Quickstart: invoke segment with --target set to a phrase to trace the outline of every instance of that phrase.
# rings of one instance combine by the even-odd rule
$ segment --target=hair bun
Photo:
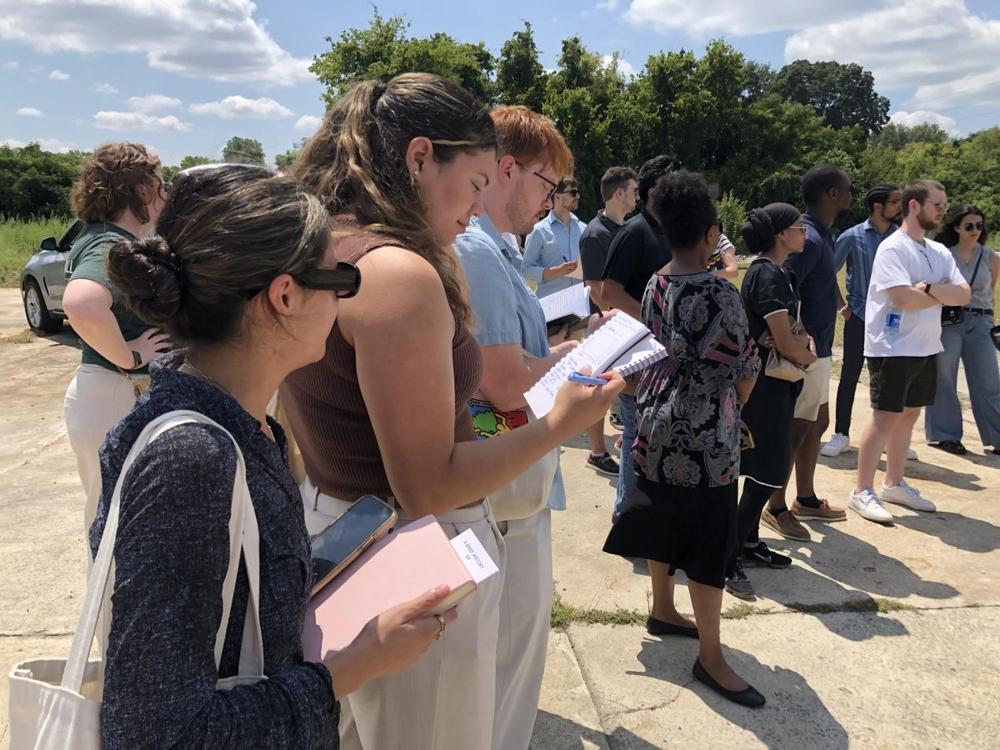
[[[756,208],[750,211],[746,221],[741,227],[740,232],[748,249],[756,255],[770,250],[775,244],[775,230],[770,215],[764,210]]]
[[[110,249],[108,263],[109,277],[123,296],[126,306],[147,323],[161,325],[173,318],[180,310],[184,288],[184,263],[161,236],[121,241]]]

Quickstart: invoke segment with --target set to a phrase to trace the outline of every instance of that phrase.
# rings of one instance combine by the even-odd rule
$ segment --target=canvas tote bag
[[[151,442],[176,425],[195,422],[220,427],[232,440],[232,435],[208,417],[194,411],[172,411],[150,422],[136,440],[118,477],[96,559],[90,574],[77,629],[67,658],[38,658],[15,663],[10,674],[10,750],[100,750],[100,720],[103,682],[103,663],[97,660],[88,660],[102,609],[108,607],[107,618],[110,622],[110,595],[113,590],[113,554],[119,518],[120,498],[124,477],[139,453]],[[220,663],[242,553],[246,567],[250,590],[240,654],[238,675],[218,681],[217,688],[225,689],[262,680],[264,660],[259,618],[259,531],[247,485],[244,457],[233,439],[237,460],[229,524],[229,564],[223,584],[223,610],[215,645],[215,663]]]

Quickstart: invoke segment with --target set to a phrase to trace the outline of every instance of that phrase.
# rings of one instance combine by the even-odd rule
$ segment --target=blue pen
[[[587,385],[600,387],[608,384],[608,381],[604,379],[585,375],[578,372],[573,372],[568,377],[569,381]]]

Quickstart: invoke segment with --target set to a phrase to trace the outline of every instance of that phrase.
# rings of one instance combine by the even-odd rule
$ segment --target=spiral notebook
[[[552,409],[556,393],[571,373],[589,366],[594,374],[613,370],[624,376],[630,375],[651,365],[667,356],[666,350],[642,323],[623,313],[619,312],[596,331],[582,341],[580,345],[560,360],[533,386],[524,395],[528,404],[537,417],[542,417]]]

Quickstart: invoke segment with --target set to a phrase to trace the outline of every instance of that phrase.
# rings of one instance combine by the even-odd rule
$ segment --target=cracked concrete
[[[1000,727],[1000,458],[983,455],[971,421],[966,422],[967,457],[950,456],[916,443],[922,461],[907,466],[911,481],[939,504],[937,513],[919,514],[894,506],[895,525],[879,527],[852,515],[842,524],[812,524],[813,543],[786,542],[761,529],[768,543],[795,558],[791,570],[748,570],[759,598],[748,606],[726,595],[723,610],[739,605],[747,615],[721,623],[728,657],[738,671],[768,697],[768,706],[756,712],[724,702],[690,676],[698,644],[688,639],[648,637],[643,627],[571,624],[566,632],[552,632],[532,750],[654,750],[660,748],[994,748]],[[25,344],[0,344],[0,378],[5,385],[0,421],[0,571],[0,667],[6,675],[12,663],[33,656],[66,654],[76,619],[85,576],[81,492],[62,421],[62,397],[79,356],[70,333]],[[608,525],[615,484],[584,468],[587,444],[583,436],[567,444],[562,461],[570,509],[552,517],[556,590],[568,604],[583,608],[649,610],[649,579],[644,565],[600,553]],[[822,459],[816,477],[820,494],[842,505],[853,479],[854,451],[836,459]],[[24,329],[16,290],[0,290],[0,335]],[[855,432],[866,422],[864,392],[856,401]],[[676,590],[680,610],[691,611],[683,581]],[[6,747],[6,712],[0,714],[0,750]],[[902,610],[877,611],[880,601],[902,605]],[[7,706],[7,680],[0,680],[0,705]],[[607,428],[609,445],[617,433]]]

